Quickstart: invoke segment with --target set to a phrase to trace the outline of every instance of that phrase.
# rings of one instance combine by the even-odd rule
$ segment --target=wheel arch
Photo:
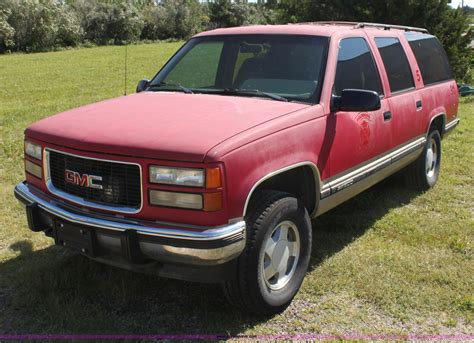
[[[246,198],[243,211],[243,217],[247,216],[246,215],[253,196],[257,194],[259,190],[267,189],[282,190],[294,195],[304,203],[308,210],[310,217],[313,217],[316,212],[319,205],[321,186],[321,178],[319,170],[316,164],[310,161],[305,161],[293,164],[271,172],[262,177],[254,183]],[[305,190],[301,191],[304,187],[299,186],[300,182],[287,184],[283,181],[291,180],[295,173],[303,173],[304,177],[301,183],[306,186],[308,181],[310,186],[305,195]]]
[[[426,129],[426,135],[428,136],[432,127],[435,126],[439,131],[441,137],[442,139],[445,132],[446,118],[447,117],[445,112],[439,112],[431,117],[428,127]]]

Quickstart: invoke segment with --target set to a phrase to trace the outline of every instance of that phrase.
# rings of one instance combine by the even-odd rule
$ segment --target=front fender
[[[319,200],[322,167],[319,163],[319,157],[325,133],[326,117],[322,117],[284,129],[259,139],[234,150],[222,158],[226,169],[226,183],[228,199],[229,212],[233,218],[240,218],[245,216],[250,198],[260,183],[280,173],[305,165],[310,166],[313,171],[317,187],[315,197]]]

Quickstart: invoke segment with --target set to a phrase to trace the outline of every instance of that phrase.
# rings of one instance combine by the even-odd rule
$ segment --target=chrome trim
[[[239,256],[245,248],[246,242],[244,238],[220,248],[212,248],[202,249],[186,247],[180,247],[169,245],[144,242],[139,242],[140,250],[147,256],[158,261],[193,265],[213,265],[225,263]]]
[[[89,212],[64,204],[49,196],[35,187],[22,182],[16,185],[14,192],[17,196],[29,203],[37,203],[40,208],[53,215],[73,223],[89,226],[117,231],[124,231],[128,229],[136,230],[139,233],[152,236],[168,238],[197,240],[202,241],[221,239],[237,234],[245,232],[245,222],[241,221],[223,226],[209,228],[194,226],[189,226],[193,228],[201,228],[203,231],[186,230],[184,224],[176,224],[175,228],[171,224],[165,224],[161,223],[120,218],[112,215],[94,215]]]
[[[391,28],[403,30],[408,31],[406,30],[418,32],[428,33],[428,30],[424,28],[407,26],[396,25],[388,24],[370,23],[366,22],[360,22],[338,21],[317,21],[313,22],[290,23],[286,25],[311,25],[309,24],[318,25],[342,25],[353,26],[354,29],[362,29],[366,27],[370,27],[381,28],[388,30]]]
[[[329,182],[323,183],[321,190],[321,199],[334,194],[354,184],[387,167],[414,151],[415,151],[424,145],[426,141],[426,137],[423,136],[405,145],[400,148],[393,151],[372,162],[366,164],[361,167],[343,175],[340,177]]]
[[[321,180],[319,171],[317,167],[313,162],[309,161],[305,161],[294,164],[288,166],[269,173],[257,181],[252,187],[246,199],[243,212],[243,218],[246,215],[250,199],[252,195],[255,190],[260,184],[274,176],[287,171],[303,166],[309,166],[313,171],[313,173],[316,184],[315,186],[317,187],[321,185]],[[311,214],[311,216],[316,213],[317,207],[318,199],[316,199],[316,204],[315,208]],[[318,195],[320,190],[316,189]]]
[[[344,202],[350,199],[396,172],[416,160],[420,155],[425,145],[421,145],[411,150],[407,150],[406,154],[400,156],[400,158],[395,159],[392,157],[391,163],[387,164],[382,168],[376,168],[373,172],[368,174],[362,173],[364,177],[357,180],[357,182],[353,182],[350,187],[343,188],[323,199],[321,199],[316,216],[318,216],[326,212]],[[380,164],[381,167],[384,164]]]
[[[441,116],[443,117],[443,123],[445,127],[446,125],[446,113],[442,112],[438,113],[432,117],[427,128],[426,129],[426,136],[428,136],[429,132],[429,130],[432,124],[435,119]],[[445,132],[440,132],[440,136],[441,135]],[[445,131],[445,128],[444,129]]]
[[[321,181],[319,171],[317,167],[313,162],[307,161],[288,166],[270,173],[266,175],[254,184],[247,197],[244,208],[243,217],[246,214],[251,196],[257,187],[263,182],[278,174],[298,167],[307,165],[311,167],[315,176],[315,180],[320,186],[320,201],[325,200],[337,193],[350,188],[360,182],[385,169],[397,169],[399,165],[404,166],[404,162],[413,160],[413,155],[417,155],[424,145],[426,141],[426,136],[421,136],[413,141],[375,160],[341,176],[333,180],[327,182]],[[310,216],[314,218],[330,209],[331,207],[326,209],[322,212],[317,206]],[[357,188],[363,188],[358,186]]]
[[[373,23],[361,22],[357,24],[355,28],[364,28],[368,27],[379,28],[383,28],[384,30],[395,29],[407,31],[421,32],[422,33],[428,34],[429,32],[426,28],[407,26],[399,25],[385,24]]]
[[[179,224],[161,223],[120,218],[116,216],[91,213],[59,201],[43,192],[35,187],[22,182],[17,185],[14,190],[16,197],[24,204],[36,204],[40,209],[66,221],[77,224],[106,230],[97,232],[98,244],[120,255],[121,241],[119,236],[107,234],[107,230],[122,232],[126,230],[135,230],[139,236],[139,244],[141,252],[150,258],[163,262],[180,263],[195,265],[214,265],[223,263],[237,257],[245,247],[246,241],[245,237],[246,226],[244,221],[230,222],[226,225],[214,227],[198,227],[203,231],[194,231],[197,226]],[[194,247],[190,245],[195,242],[210,243],[221,241],[228,241],[228,245],[214,248]],[[179,244],[155,242],[146,240],[144,236],[177,240]]]
[[[80,155],[69,153],[62,151],[45,147],[43,150],[43,155],[44,173],[45,171],[44,179],[47,189],[53,194],[61,198],[82,206],[103,210],[111,211],[120,213],[133,214],[139,213],[142,210],[144,201],[143,192],[143,176],[141,164],[136,163],[105,159],[100,158],[96,158]],[[134,165],[138,166],[140,175],[140,206],[139,208],[123,206],[110,206],[87,200],[81,197],[68,193],[56,188],[51,181],[50,172],[50,151],[79,158],[121,164]]]
[[[450,122],[445,125],[445,132],[449,131],[453,129],[459,124],[460,120],[461,119],[457,118],[450,121]]]

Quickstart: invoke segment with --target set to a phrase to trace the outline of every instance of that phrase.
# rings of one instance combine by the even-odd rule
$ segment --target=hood
[[[309,105],[256,98],[165,92],[144,92],[100,102],[71,110],[46,118],[31,125],[25,132],[27,137],[53,144],[80,150],[157,159],[196,162],[202,162],[210,149],[227,139],[253,127],[288,113],[307,107]]]

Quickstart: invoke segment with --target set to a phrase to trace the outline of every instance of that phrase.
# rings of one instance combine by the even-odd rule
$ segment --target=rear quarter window
[[[408,41],[417,61],[423,80],[424,84],[427,85],[453,79],[452,73],[446,53],[441,44],[436,37],[430,35],[410,32],[404,34]]]

